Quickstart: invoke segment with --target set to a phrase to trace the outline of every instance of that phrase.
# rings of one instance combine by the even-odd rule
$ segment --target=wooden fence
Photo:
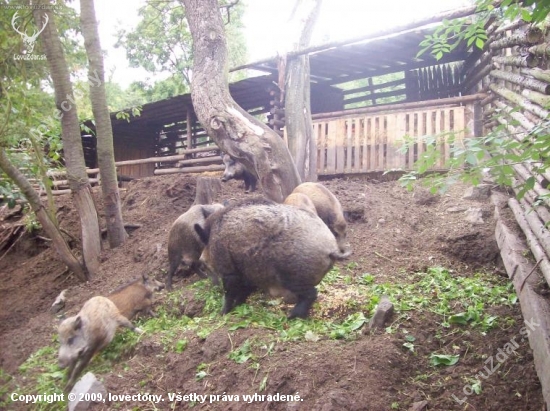
[[[318,168],[318,175],[327,175],[386,171],[394,169],[411,170],[413,163],[428,149],[426,141],[430,144],[429,140],[422,137],[441,135],[432,142],[440,152],[437,167],[443,169],[447,161],[452,155],[452,147],[463,144],[463,139],[472,135],[466,128],[471,116],[471,106],[452,106],[448,107],[430,107],[408,111],[388,113],[373,113],[313,121],[314,133],[317,142]],[[406,136],[415,140],[405,152],[398,149],[403,146]]]

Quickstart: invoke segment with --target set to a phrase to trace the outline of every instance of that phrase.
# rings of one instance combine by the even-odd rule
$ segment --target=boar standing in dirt
[[[221,182],[225,182],[231,179],[239,180],[243,180],[245,185],[245,193],[254,192],[256,189],[257,180],[255,176],[246,169],[243,164],[236,160],[232,158],[227,154],[223,154],[222,159],[225,166],[225,170],[221,178]]]
[[[291,205],[313,213],[313,214],[317,214],[315,207],[312,201],[307,195],[300,193],[292,193],[284,200],[283,204],[287,205]]]
[[[347,225],[341,204],[331,191],[321,184],[312,182],[307,182],[299,185],[295,188],[291,194],[301,193],[309,197],[314,205],[317,214],[323,221],[335,236],[341,253],[348,253],[349,247],[346,241],[346,235]]]
[[[58,357],[59,366],[63,368],[68,367],[68,380],[65,390],[69,391],[73,386],[82,371],[87,365],[95,354],[107,346],[113,339],[118,326],[122,326],[140,333],[144,332],[136,327],[125,317],[119,311],[114,303],[106,297],[96,296],[87,301],[77,315],[67,318],[61,322],[58,328],[60,345]]]
[[[210,205],[195,205],[191,207],[174,222],[170,230],[168,238],[168,249],[169,269],[166,281],[166,289],[172,290],[172,278],[182,261],[186,268],[187,273],[193,271],[203,278],[206,277],[199,261],[204,245],[195,230],[193,225],[197,224],[203,227],[206,219],[209,215],[223,208],[222,204],[214,204]],[[211,279],[216,282],[215,278]]]
[[[143,274],[141,278],[133,281],[118,288],[107,296],[116,306],[121,314],[129,320],[133,319],[138,313],[146,313],[154,317],[155,315],[151,308],[153,301],[153,292],[158,291],[164,288],[164,284],[154,279],[149,279],[147,275]]]
[[[306,318],[309,310],[317,296],[316,286],[331,268],[335,260],[345,259],[347,255],[340,253],[334,236],[320,218],[308,211],[276,203],[263,198],[256,198],[237,202],[214,214],[207,219],[204,228],[197,224],[195,228],[206,245],[201,258],[205,265],[218,274],[223,281],[224,297],[223,314],[230,312],[234,307],[245,302],[246,298],[258,287],[276,297],[296,296],[297,302],[288,318]]]

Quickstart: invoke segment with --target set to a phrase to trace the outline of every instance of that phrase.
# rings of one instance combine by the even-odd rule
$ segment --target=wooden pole
[[[493,58],[493,61],[497,63],[509,66],[518,67],[522,67],[533,68],[538,65],[538,60],[534,54],[530,54],[523,56],[520,55],[516,56],[497,56]]]
[[[526,68],[524,68],[520,70],[522,74],[526,74],[531,76],[541,81],[548,83],[550,83],[550,71],[548,70],[543,70],[539,68],[530,69]]]
[[[490,49],[494,50],[508,48],[520,45],[531,45],[536,44],[543,40],[543,31],[535,27],[531,27],[524,31],[517,32],[494,41],[490,45]]]
[[[543,119],[546,119],[550,113],[550,112],[544,109],[537,105],[532,103],[524,97],[508,89],[503,87],[499,87],[493,83],[489,85],[489,88],[497,94],[511,102],[518,105]]]
[[[493,77],[514,83],[523,87],[524,88],[529,88],[536,91],[540,92],[544,94],[550,94],[550,84],[518,74],[510,72],[499,70],[492,70],[489,74]]]
[[[160,175],[180,173],[197,173],[213,171],[223,171],[226,167],[223,165],[213,165],[209,166],[188,167],[182,168],[176,168],[158,169],[154,171],[154,175]]]

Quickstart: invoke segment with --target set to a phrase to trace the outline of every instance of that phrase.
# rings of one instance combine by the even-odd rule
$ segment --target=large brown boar
[[[195,205],[191,207],[174,222],[170,230],[168,238],[168,249],[169,269],[166,281],[166,289],[172,290],[172,277],[182,262],[185,266],[187,272],[194,271],[202,277],[205,277],[199,259],[204,247],[203,243],[195,231],[194,226],[196,224],[204,227],[206,217],[218,210],[222,209],[224,205],[218,204],[210,205]]]
[[[153,301],[153,292],[158,291],[164,288],[164,284],[154,279],[150,279],[145,273],[142,277],[118,288],[107,296],[116,306],[121,314],[131,321],[138,313],[146,313],[154,317],[154,313],[151,308]]]
[[[293,190],[292,194],[299,193],[304,194],[311,199],[315,207],[317,214],[329,228],[334,235],[338,243],[339,247],[341,253],[348,253],[349,247],[346,240],[347,225],[342,208],[340,203],[333,193],[320,183],[307,182],[299,185]]]
[[[195,228],[206,245],[201,260],[222,278],[224,293],[224,303],[222,313],[228,313],[237,305],[242,304],[253,290],[260,288],[274,296],[296,296],[297,302],[288,318],[305,318],[317,295],[316,286],[331,268],[335,260],[344,259],[347,255],[340,253],[334,236],[320,218],[310,212],[270,201],[263,198],[253,198],[235,203],[212,215],[207,220],[204,228],[197,224]]]
[[[87,365],[95,354],[107,346],[113,339],[118,326],[122,326],[141,333],[140,329],[136,327],[125,317],[119,311],[114,303],[106,297],[97,296],[88,300],[77,315],[67,318],[61,322],[58,328],[60,347],[58,357],[58,363],[61,368],[68,367],[68,380],[65,390],[69,391],[73,386],[82,371]]]

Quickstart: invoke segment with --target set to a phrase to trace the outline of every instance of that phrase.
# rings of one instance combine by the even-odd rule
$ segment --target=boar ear
[[[76,316],[75,320],[74,321],[74,330],[79,330],[82,326],[82,320],[80,316]]]
[[[208,244],[208,234],[199,224],[195,224],[194,227],[195,230],[202,242],[206,245]]]

